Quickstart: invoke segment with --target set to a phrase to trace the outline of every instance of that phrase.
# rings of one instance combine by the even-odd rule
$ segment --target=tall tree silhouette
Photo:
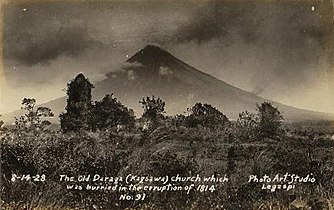
[[[273,106],[270,102],[264,102],[260,104],[262,105],[257,105],[257,113],[259,120],[258,130],[262,137],[272,137],[276,136],[280,133],[281,129],[280,128],[282,124],[283,118],[283,116],[277,108]]]
[[[43,118],[47,118],[55,116],[54,115],[49,107],[36,107],[36,99],[32,98],[24,98],[21,103],[22,105],[21,109],[25,110],[26,112],[25,114],[19,117],[15,117],[15,124],[17,129],[28,129],[33,130],[44,129],[46,126],[52,124],[47,120],[43,120]]]
[[[66,113],[61,113],[60,116],[61,129],[65,132],[71,131],[92,130],[92,104],[91,100],[92,100],[91,92],[93,85],[85,77],[82,73],[77,75],[75,79],[71,81],[68,85],[67,94],[68,96],[66,109]]]
[[[143,98],[139,103],[142,104],[142,108],[144,109],[144,114],[143,112],[142,118],[147,124],[150,128],[156,128],[162,122],[164,118],[165,108],[165,103],[162,99],[158,97],[157,100],[153,95],[152,98],[150,97]]]

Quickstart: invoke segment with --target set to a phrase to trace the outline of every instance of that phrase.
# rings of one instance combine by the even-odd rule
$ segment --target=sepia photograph
[[[326,0],[1,0],[0,5],[0,163],[0,204],[2,210],[334,210],[334,0]]]

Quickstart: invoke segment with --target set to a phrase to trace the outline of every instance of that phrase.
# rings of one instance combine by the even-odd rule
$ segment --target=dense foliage
[[[91,93],[93,86],[83,74],[79,74],[75,79],[68,84],[67,94],[68,96],[66,109],[65,113],[60,114],[60,120],[61,128],[64,133],[72,131],[76,132],[85,131],[105,130],[109,128],[126,126],[124,127],[134,127],[135,119],[133,110],[127,108],[111,94],[107,94],[101,101],[96,101],[93,105],[92,100],[92,95]]]
[[[79,74],[75,79],[68,84],[67,94],[68,96],[66,110],[66,112],[60,115],[60,120],[61,128],[64,132],[75,131],[88,130],[92,130],[92,104],[91,100],[92,100],[91,90],[93,86],[84,76],[83,74]]]
[[[258,130],[261,136],[264,137],[268,137],[266,138],[273,137],[279,135],[281,124],[282,126],[283,117],[278,109],[268,102],[264,102],[260,104],[262,105],[257,105],[258,115],[259,122],[258,123]]]
[[[157,100],[153,95],[152,97],[148,97],[144,98],[140,101],[139,102],[142,106],[143,110],[142,121],[145,126],[145,129],[151,129],[151,130],[156,128],[163,123],[165,110],[165,103],[161,98],[157,98]]]
[[[197,103],[191,108],[187,110],[190,114],[186,117],[185,122],[187,126],[191,127],[195,127],[199,125],[212,128],[219,126],[226,126],[230,123],[229,122],[228,118],[222,113],[214,107],[208,104]]]
[[[108,94],[100,101],[96,101],[93,110],[93,130],[104,130],[113,127],[118,127],[122,126],[133,127],[135,123],[135,118],[133,110],[129,109],[122,104],[114,97],[112,97],[112,94]]]
[[[42,118],[52,116],[51,110],[45,107],[35,109],[35,99],[24,99],[22,104],[27,113],[17,120],[16,126],[5,129],[1,128],[1,202],[3,209],[159,209],[225,209],[229,210],[270,209],[331,209],[334,204],[334,142],[332,137],[334,129],[307,131],[293,125],[283,126],[283,118],[278,109],[269,103],[265,102],[257,106],[256,113],[245,111],[241,113],[236,121],[231,121],[219,110],[208,104],[197,103],[189,109],[188,115],[164,116],[165,103],[161,98],[148,97],[140,102],[143,106],[144,114],[140,119],[135,119],[133,112],[111,95],[106,95],[101,101],[91,102],[91,86],[87,79],[80,75],[69,84],[67,112],[61,115],[61,130],[55,130],[44,124]],[[58,180],[61,174],[77,175],[82,174],[99,174],[103,176],[123,176],[127,174],[162,176],[169,175],[191,176],[195,175],[206,176],[227,174],[229,183],[218,184],[213,192],[192,191],[188,194],[184,192],[147,193],[147,199],[139,201],[123,201],[119,199],[120,192],[93,191],[66,189],[66,184]],[[293,190],[272,192],[260,189],[259,185],[247,182],[249,175],[273,175],[278,174],[293,173],[303,176],[311,173],[316,179],[315,183],[299,185]],[[47,180],[43,182],[12,180],[14,174],[45,174]],[[151,123],[146,130],[147,122]]]

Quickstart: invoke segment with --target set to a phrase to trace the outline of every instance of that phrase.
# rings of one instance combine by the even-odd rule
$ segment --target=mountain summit
[[[166,62],[170,62],[175,57],[168,52],[157,46],[153,45],[147,45],[147,46],[128,59],[127,62],[133,63],[134,62],[138,62],[144,65],[153,65],[157,63]]]
[[[196,102],[208,103],[216,107],[230,118],[236,119],[241,111],[254,111],[257,104],[269,100],[261,97],[228,84],[185,63],[159,47],[152,45],[148,45],[136,53],[123,64],[121,70],[108,73],[106,79],[94,85],[95,87],[92,92],[93,98],[96,100],[100,99],[107,94],[113,93],[123,103],[134,110],[137,115],[141,115],[142,111],[139,102],[143,97],[154,95],[163,99],[166,103],[166,111],[168,115],[182,114]],[[286,120],[290,121],[307,120],[334,119],[333,115],[305,110],[296,108],[272,101],[271,102],[280,109]],[[66,96],[52,101],[43,105],[51,108],[57,117],[60,112],[63,112],[66,104]],[[19,111],[10,115],[12,117],[19,114]],[[8,114],[3,117],[8,119]]]
[[[147,45],[147,46],[135,54],[125,62],[129,64],[133,64],[137,67],[140,65],[144,68],[136,68],[132,69],[138,72],[141,71],[141,73],[148,73],[152,75],[145,75],[150,77],[155,74],[159,76],[171,75],[175,70],[181,71],[191,66],[184,63],[165,50],[157,46],[153,45]]]

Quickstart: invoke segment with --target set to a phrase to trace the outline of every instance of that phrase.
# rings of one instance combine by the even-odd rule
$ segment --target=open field
[[[220,129],[212,129],[203,127],[189,128],[182,126],[163,125],[149,132],[143,132],[139,130],[125,131],[110,130],[102,132],[86,132],[79,134],[63,134],[59,132],[48,130],[36,133],[11,130],[3,131],[1,146],[2,188],[1,197],[4,209],[232,209],[333,209],[334,191],[333,173],[334,169],[333,157],[334,153],[334,141],[331,137],[334,133],[329,127],[326,134],[322,129],[318,132],[314,130],[311,135],[305,131],[290,129],[280,136],[275,138],[240,140],[236,132],[232,130]],[[144,201],[125,201],[119,199],[120,192],[113,192],[78,190],[67,190],[65,184],[59,181],[59,174],[99,174],[103,176],[123,176],[131,174],[159,176],[179,174],[185,176],[197,174],[201,176],[222,176],[226,174],[229,178],[229,182],[215,184],[214,192],[204,192],[192,191],[188,194],[181,192],[148,193]],[[277,190],[273,192],[261,189],[261,184],[248,182],[249,176],[253,174],[257,176],[283,174],[287,173],[303,176],[311,174],[317,180],[313,183],[297,183],[295,189],[289,191]],[[10,181],[13,174],[24,174],[28,175],[45,174],[46,178],[45,182],[21,181]]]

